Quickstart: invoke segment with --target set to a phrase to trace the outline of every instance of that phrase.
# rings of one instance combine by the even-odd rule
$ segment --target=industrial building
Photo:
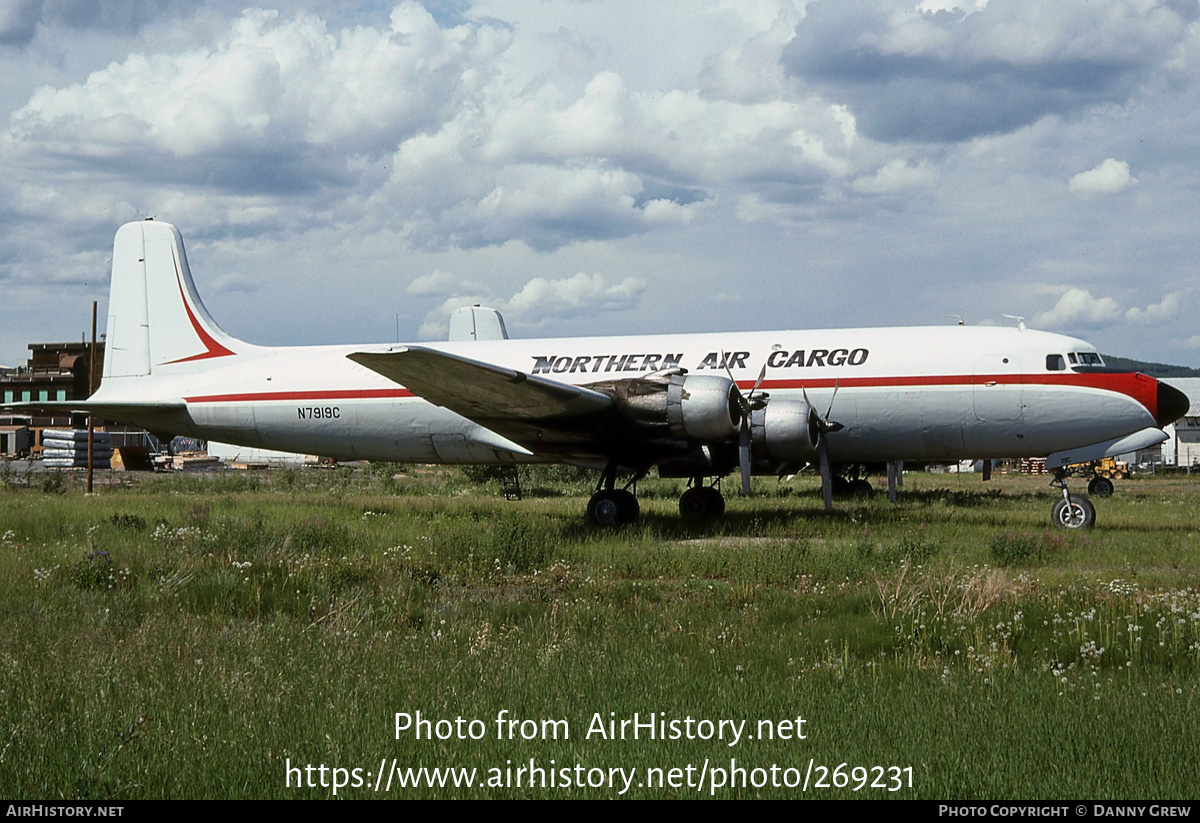
[[[1191,403],[1186,415],[1164,429],[1170,438],[1163,446],[1163,459],[1165,464],[1179,467],[1200,470],[1200,378],[1167,378],[1170,384],[1188,396]]]
[[[61,401],[86,399],[89,395],[89,369],[91,361],[91,344],[84,342],[65,343],[29,343],[30,357],[27,365],[5,370],[0,379],[0,454],[14,456],[35,453],[40,449],[44,429],[82,428],[87,426],[86,416],[57,413],[32,413],[16,411],[5,407],[13,403],[37,401]],[[95,353],[96,385],[103,370],[104,342],[98,342]]]

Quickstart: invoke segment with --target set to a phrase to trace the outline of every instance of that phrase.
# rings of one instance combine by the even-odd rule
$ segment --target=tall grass
[[[977,481],[911,476],[898,506],[876,499],[823,514],[814,485],[761,484],[754,499],[734,498],[723,522],[687,523],[675,515],[676,483],[645,483],[642,522],[610,533],[581,523],[587,488],[565,485],[514,504],[456,472],[379,468],[148,478],[82,498],[68,474],[61,494],[32,484],[0,491],[0,795],[31,798],[330,797],[332,788],[287,785],[285,763],[378,770],[381,759],[409,765],[499,768],[529,762],[649,769],[739,763],[747,767],[911,766],[914,785],[898,790],[809,789],[813,797],[1046,798],[1188,798],[1195,792],[1200,615],[1197,490],[1183,481],[1129,482],[1100,504],[1100,527],[1086,536],[1046,531],[1051,495],[1036,481],[1006,478],[985,490]],[[659,717],[747,720],[807,719],[804,740],[608,740],[584,735],[594,717],[622,719]],[[482,719],[488,732],[481,740],[396,738],[394,715],[419,711],[429,719]],[[616,789],[526,787],[392,789],[391,797],[616,796]],[[502,709],[510,718],[567,720],[569,739],[499,739],[494,722]],[[716,797],[800,796],[799,788],[734,786]],[[696,788],[634,786],[625,796],[697,796]],[[340,789],[338,797],[376,797],[373,786]]]

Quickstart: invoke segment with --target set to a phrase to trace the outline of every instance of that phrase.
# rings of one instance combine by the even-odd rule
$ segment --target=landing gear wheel
[[[1053,508],[1052,521],[1055,526],[1062,528],[1074,530],[1091,528],[1095,522],[1095,509],[1089,500],[1085,497],[1077,495],[1070,495],[1070,504],[1064,499],[1059,499]]]
[[[725,501],[723,495],[715,488],[708,486],[697,486],[687,490],[680,496],[679,507],[681,515],[688,518],[698,519],[722,516],[725,510]]]
[[[636,521],[640,513],[640,507],[636,498],[631,492],[621,489],[611,489],[598,491],[588,500],[587,511],[588,517],[599,526],[610,527]]]
[[[706,487],[703,491],[709,505],[709,516],[714,517],[720,517],[725,513],[726,507],[726,503],[724,498],[720,491],[712,487]]]
[[[866,500],[872,497],[874,490],[870,483],[864,479],[856,479],[849,482],[848,490],[848,496],[856,500]]]
[[[1106,498],[1111,496],[1114,491],[1114,485],[1111,479],[1097,475],[1090,480],[1087,488],[1089,493],[1097,497]]]
[[[834,498],[843,499],[849,496],[851,492],[851,484],[849,480],[839,475],[832,475],[830,482],[832,494]]]

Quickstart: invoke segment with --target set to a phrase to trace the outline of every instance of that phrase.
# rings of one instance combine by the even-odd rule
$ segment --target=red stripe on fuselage
[[[253,392],[185,397],[185,402],[192,403],[266,402],[271,401],[375,399],[409,398],[414,396],[409,390],[397,388],[393,389],[287,391],[273,392]]]
[[[1064,373],[1060,374],[950,375],[923,375],[907,376],[764,380],[760,390],[847,388],[889,388],[970,386],[991,384],[1037,386],[1072,386],[1110,391],[1128,396],[1142,405],[1154,416],[1157,411],[1157,379],[1138,373],[1099,373],[1091,374]],[[265,402],[270,401],[379,399],[398,399],[415,397],[411,391],[401,388],[389,389],[359,389],[231,393],[185,397],[187,403]],[[740,389],[747,390],[753,387],[754,381],[743,381],[738,384]]]
[[[1144,374],[1132,372],[1111,373],[1100,372],[1094,373],[1018,374],[986,375],[924,375],[881,377],[860,377],[764,380],[761,390],[780,389],[851,388],[857,387],[880,388],[972,386],[990,385],[1067,386],[1097,389],[1126,395],[1144,406],[1153,417],[1157,415],[1157,380]],[[742,381],[737,384],[740,389],[753,389],[754,381]]]

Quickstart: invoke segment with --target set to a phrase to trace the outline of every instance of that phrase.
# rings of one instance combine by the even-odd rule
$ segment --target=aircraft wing
[[[512,427],[494,425],[498,420],[515,424],[577,417],[612,409],[615,401],[609,396],[592,390],[420,346],[403,346],[375,352],[367,351],[348,354],[350,359],[407,388],[415,395],[496,430]]]

